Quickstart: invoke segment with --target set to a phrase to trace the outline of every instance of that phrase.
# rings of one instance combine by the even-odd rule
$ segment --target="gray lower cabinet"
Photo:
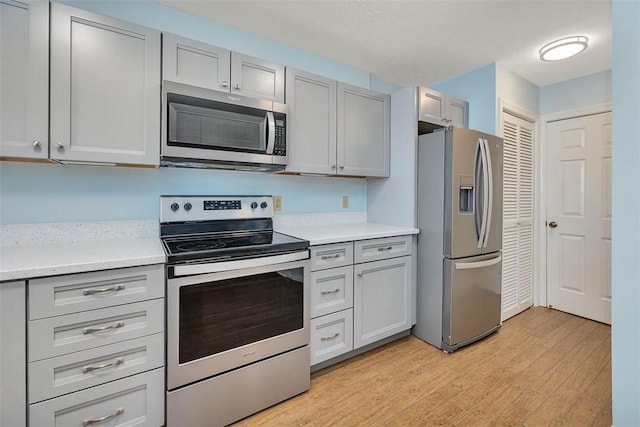
[[[28,287],[29,291],[27,329],[28,353],[25,358],[27,362],[29,426],[44,426],[59,425],[160,426],[164,424],[164,292],[165,286],[164,265],[151,265],[43,278],[29,280]]]
[[[315,173],[328,175],[389,177],[390,125],[390,96],[373,91],[339,82],[299,70],[288,68],[286,83],[287,103],[289,107],[288,122],[288,164],[285,172],[300,173]]]
[[[160,75],[161,37],[159,31],[134,24],[74,8],[58,3],[51,3],[50,112],[50,159],[70,163],[81,162],[111,164],[128,164],[157,166],[159,162],[160,132]]]
[[[413,287],[412,264],[412,236],[407,235],[315,246],[311,246],[311,365],[316,365],[407,330],[412,326]]]
[[[26,420],[26,352],[26,329],[25,325],[26,313],[26,283],[22,281],[0,283],[0,426],[26,426]]]
[[[2,0],[0,4],[0,86],[2,94],[0,98],[0,158],[18,158],[47,159],[49,155],[48,128],[49,88],[49,2],[22,0],[18,1]]]
[[[466,101],[456,98],[435,90],[424,87],[418,87],[418,104],[419,120],[425,122],[431,123],[442,126],[448,126],[450,125],[467,128],[468,126],[468,104]]]
[[[285,77],[285,69],[283,65],[273,63],[202,42],[163,32],[163,56],[162,61],[163,79],[228,93],[284,103]]]

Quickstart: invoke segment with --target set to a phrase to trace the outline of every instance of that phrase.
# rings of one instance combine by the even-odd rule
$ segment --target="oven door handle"
[[[247,259],[215,262],[199,264],[174,265],[174,277],[198,274],[202,274],[227,271],[272,265],[301,260],[309,258],[309,253],[307,249],[304,251]]]

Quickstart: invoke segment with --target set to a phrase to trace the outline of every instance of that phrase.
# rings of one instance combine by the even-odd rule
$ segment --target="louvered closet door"
[[[504,199],[503,226],[503,269],[502,292],[502,320],[505,320],[521,312],[533,304],[533,158],[534,124],[506,113],[503,120],[504,158],[504,180],[503,195]]]

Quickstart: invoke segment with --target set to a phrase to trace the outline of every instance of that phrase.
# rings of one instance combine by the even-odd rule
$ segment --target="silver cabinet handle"
[[[57,144],[56,142],[56,146],[58,150],[64,150],[65,148],[64,144],[62,142],[58,142]]]
[[[377,250],[381,252],[383,251],[387,251],[392,250],[392,246],[389,246],[385,247],[378,247]]]
[[[33,140],[32,145],[33,148],[36,149],[40,149],[41,147],[41,142],[38,140]]]
[[[331,255],[322,255],[321,258],[322,260],[335,259],[339,258],[340,256],[340,254],[335,254]]]
[[[221,83],[221,87],[225,88],[229,86],[228,82],[227,81],[224,81]]]
[[[124,363],[124,359],[123,358],[119,358],[112,361],[112,362],[101,365],[95,366],[89,366],[82,368],[82,372],[86,374],[87,373],[108,368],[114,367],[120,365]]]
[[[86,289],[84,290],[84,294],[85,296],[89,295],[102,294],[102,293],[115,292],[125,290],[125,285],[120,284],[118,285],[107,288],[91,289]]]
[[[235,90],[240,90],[240,85],[238,84],[235,85]]]
[[[124,408],[117,408],[116,411],[109,415],[98,418],[91,418],[83,421],[82,424],[83,427],[99,424],[110,420],[120,415],[124,414]]]
[[[84,328],[83,333],[83,334],[87,334],[106,331],[124,327],[125,325],[124,321],[119,321],[117,322],[107,326],[101,327],[94,327]]]
[[[339,332],[335,332],[332,336],[322,337],[321,336],[321,341],[325,341],[330,340],[337,338],[340,334]]]
[[[362,271],[361,273],[357,273],[356,275],[361,278],[363,275]]]
[[[344,169],[346,167],[344,165],[340,165],[339,167],[340,169]]]
[[[331,290],[325,290],[321,291],[321,295],[328,295],[337,293],[341,290],[338,288]]]

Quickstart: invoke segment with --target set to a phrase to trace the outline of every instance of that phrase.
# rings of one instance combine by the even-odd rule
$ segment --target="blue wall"
[[[556,112],[569,110],[611,102],[611,79],[612,75],[611,70],[589,75],[579,78],[543,87],[540,90],[540,114],[547,114]]]
[[[459,76],[432,86],[433,89],[440,91],[455,97],[460,98],[469,102],[469,128],[485,132],[492,134],[496,134],[496,64],[491,64],[482,68],[474,70]]]
[[[161,168],[157,170],[130,168],[67,166],[52,164],[0,162],[0,224],[16,223],[157,218],[160,194],[266,194],[281,195],[283,199],[283,213],[323,212],[331,211],[366,211],[367,180],[359,178],[336,178],[289,176],[249,172]],[[380,91],[393,91],[397,86],[373,78],[366,72],[244,32],[175,10],[148,0],[130,1],[80,1],[69,0],[67,4],[206,42],[367,88],[371,86]],[[341,209],[341,195],[349,195],[349,209]]]
[[[539,113],[540,107],[540,93],[541,89],[537,86],[506,68],[502,66],[497,66],[496,71],[496,87],[497,97],[502,100],[510,102],[531,112]]]
[[[640,2],[632,1],[613,0],[612,7],[613,42],[612,71],[613,138],[612,201],[613,205],[612,228],[612,380],[613,404],[613,425],[618,426],[640,426],[640,420],[640,25]]]

